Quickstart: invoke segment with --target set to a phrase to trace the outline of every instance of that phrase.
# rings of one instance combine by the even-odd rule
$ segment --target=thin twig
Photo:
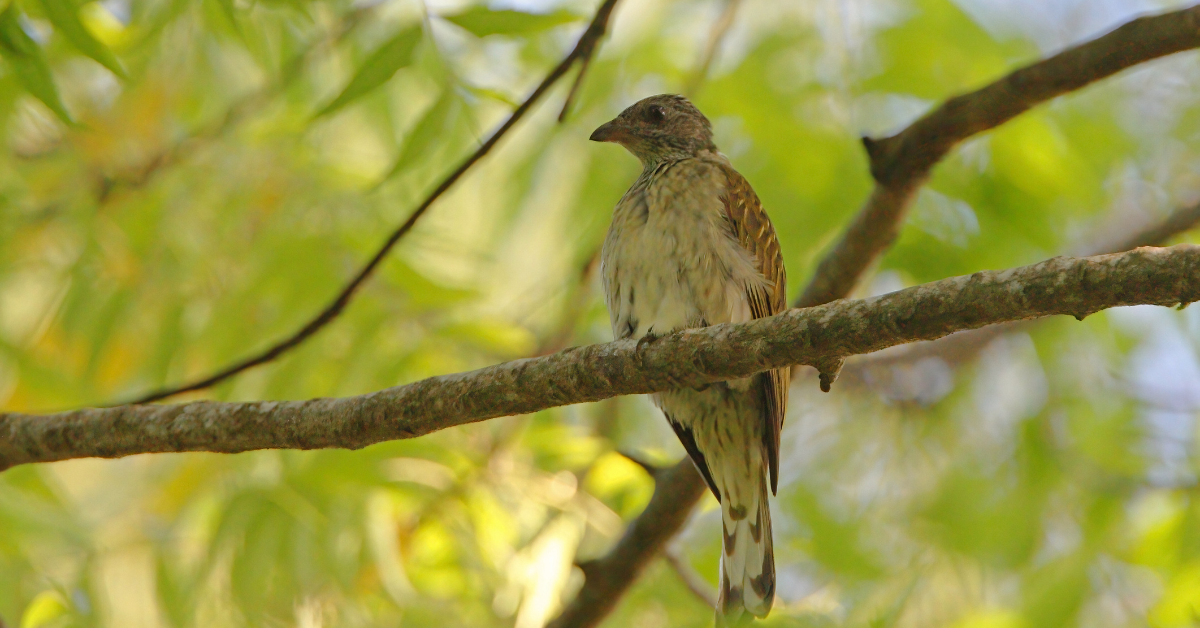
[[[694,95],[705,80],[721,44],[731,28],[742,0],[727,0],[724,9],[713,25],[705,48],[698,66],[685,83],[684,93],[689,96]]]
[[[1082,255],[1093,255],[1131,250],[1141,246],[1162,246],[1175,237],[1193,229],[1200,223],[1200,201],[1174,211],[1161,221],[1147,226],[1130,236],[1126,237],[1115,243],[1095,245],[1081,252]]]
[[[183,393],[205,389],[252,368],[272,361],[311,337],[335,319],[353,298],[358,290],[373,273],[394,247],[415,225],[430,207],[476,163],[489,153],[516,123],[524,117],[541,98],[570,68],[574,63],[591,57],[606,30],[610,15],[618,0],[605,0],[574,48],[547,76],[486,142],[456,168],[420,203],[407,220],[394,231],[372,257],[340,292],[321,312],[293,334],[259,353],[202,378],[179,386],[152,391],[129,403],[139,404],[157,401]]]
[[[690,592],[709,607],[715,607],[717,602],[717,595],[715,589],[696,572],[683,558],[679,553],[678,548],[668,548],[663,551],[663,557]]]
[[[559,123],[565,122],[567,116],[590,65],[591,56],[582,60],[580,64],[580,68],[565,99],[557,119]]]

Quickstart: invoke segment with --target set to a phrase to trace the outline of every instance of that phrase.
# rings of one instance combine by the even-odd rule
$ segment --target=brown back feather
[[[731,167],[722,166],[726,179],[726,189],[722,199],[732,234],[746,251],[751,254],[759,271],[772,285],[766,289],[759,286],[747,286],[747,296],[753,318],[767,317],[787,309],[786,274],[780,247],[772,225],[756,194],[746,179]],[[772,494],[777,493],[780,435],[787,406],[788,386],[790,379],[790,368],[780,368],[762,374],[766,409],[763,443],[768,459]]]

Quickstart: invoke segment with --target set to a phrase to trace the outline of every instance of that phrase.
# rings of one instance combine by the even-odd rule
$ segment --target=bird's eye
[[[657,105],[653,105],[647,111],[647,117],[649,121],[656,123],[664,121],[666,116],[665,108]]]

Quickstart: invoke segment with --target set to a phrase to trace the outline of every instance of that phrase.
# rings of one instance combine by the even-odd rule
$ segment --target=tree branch
[[[203,401],[173,405],[141,405],[79,410],[50,415],[0,414],[0,470],[19,464],[87,457],[115,458],[140,453],[202,451],[230,453],[267,448],[358,448],[388,440],[412,438],[457,425],[617,396],[701,386],[796,364],[810,365],[997,323],[1063,314],[1081,318],[1104,308],[1140,304],[1172,305],[1200,299],[1200,246],[1180,245],[1165,249],[1143,248],[1125,253],[1085,258],[1058,257],[1030,266],[951,278],[863,300],[844,300],[743,323],[684,330],[641,345],[631,339],[570,349],[545,357],[516,360],[469,372],[435,377],[361,396],[301,401],[236,403]]]
[[[492,150],[499,141],[576,62],[586,63],[594,53],[599,41],[605,33],[610,16],[618,0],[604,0],[574,48],[546,77],[530,95],[491,136],[440,183],[416,208],[406,221],[393,232],[375,254],[327,306],[305,325],[288,337],[255,355],[233,364],[210,375],[175,387],[160,389],[146,394],[129,403],[140,404],[160,400],[186,392],[206,389],[245,371],[274,360],[313,336],[336,318],[352,300],[358,290],[373,273],[394,247],[415,225],[436,200],[452,187],[465,173]]]
[[[921,185],[927,180],[933,167],[957,144],[977,133],[994,128],[1037,105],[1141,63],[1200,46],[1200,5],[1178,11],[1135,19],[1108,34],[1021,69],[981,89],[951,99],[894,136],[878,140],[864,138],[876,184],[870,198],[817,269],[814,278],[795,304],[800,307],[822,303],[848,295],[864,272],[896,238],[900,224]]]

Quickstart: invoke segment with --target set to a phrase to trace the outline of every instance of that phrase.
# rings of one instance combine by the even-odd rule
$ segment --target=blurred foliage
[[[571,46],[595,3],[296,0],[3,0],[0,11],[0,408],[41,412],[112,401],[209,372],[290,332],[321,307],[441,175],[473,149]],[[1133,307],[1075,321],[1051,321],[990,341],[966,362],[935,357],[867,371],[820,395],[812,378],[798,380],[789,414],[775,522],[780,598],[767,625],[903,627],[1195,626],[1200,620],[1200,517],[1195,416],[1200,405],[1200,314]],[[581,584],[574,562],[603,554],[651,497],[652,480],[617,450],[668,463],[683,454],[668,427],[644,400],[629,398],[492,421],[364,450],[144,456],[14,468],[0,475],[0,616],[13,627],[121,626],[541,626]],[[587,143],[589,131],[636,99],[689,84],[724,1],[625,0],[566,124],[554,122],[566,84],[432,211],[337,322],[287,357],[204,393],[220,400],[348,395],[528,355],[560,336],[581,345],[611,338],[594,274],[584,272],[637,165],[621,149]],[[746,0],[694,99],[713,120],[719,142],[772,211],[796,293],[871,187],[858,136],[895,132],[944,97],[982,85],[1016,65],[1095,35],[1141,11],[1184,4],[1141,0],[817,0],[791,3]],[[1191,53],[1149,65],[1050,104],[968,142],[937,168],[894,247],[864,284],[863,295],[986,268],[1005,268],[1115,240],[1200,196],[1200,100]],[[665,561],[657,561],[605,625],[643,628],[710,625],[711,613]],[[710,499],[674,545],[703,578],[715,583],[720,524]]]

